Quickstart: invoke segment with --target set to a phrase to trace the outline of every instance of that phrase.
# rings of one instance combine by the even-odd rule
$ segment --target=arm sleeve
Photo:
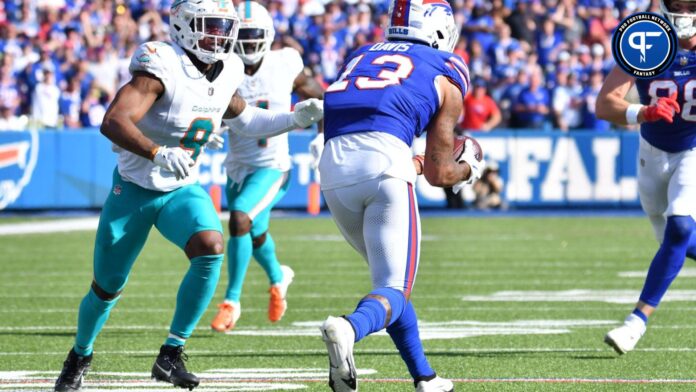
[[[243,111],[236,117],[229,119],[223,119],[224,123],[229,126],[231,131],[240,135],[253,138],[262,138],[275,136],[297,128],[299,126],[294,122],[294,112],[279,112],[257,108],[247,105]]]

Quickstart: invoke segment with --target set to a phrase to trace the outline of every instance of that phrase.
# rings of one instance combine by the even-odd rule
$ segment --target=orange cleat
[[[291,284],[294,277],[294,271],[289,267],[282,264],[281,269],[283,272],[283,278],[280,283],[272,285],[269,290],[270,296],[268,312],[268,317],[271,322],[276,322],[281,320],[287,308],[287,303],[286,298],[288,287]]]
[[[211,328],[218,332],[227,332],[234,328],[236,323],[241,315],[241,305],[238,303],[233,303],[225,302],[218,305],[219,309],[211,324]]]

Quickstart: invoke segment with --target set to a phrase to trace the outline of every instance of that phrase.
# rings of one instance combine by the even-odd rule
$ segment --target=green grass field
[[[690,260],[651,322],[637,350],[621,358],[601,342],[605,333],[625,317],[637,297],[656,245],[646,218],[423,218],[424,238],[418,279],[412,297],[419,315],[425,350],[439,375],[456,380],[457,391],[576,391],[693,390],[696,386],[696,281],[696,267]],[[214,334],[208,327],[227,280],[225,271],[213,302],[187,345],[189,369],[204,377],[199,391],[327,390],[327,357],[317,327],[326,316],[350,313],[359,299],[370,290],[368,271],[360,257],[342,240],[331,219],[275,219],[271,225],[281,261],[292,266],[297,274],[288,294],[289,308],[284,320],[273,326],[266,320],[267,281],[260,267],[252,261],[242,297],[243,313],[234,334]],[[93,231],[0,236],[0,390],[49,390],[73,341],[78,304],[90,285]],[[86,380],[87,390],[174,390],[165,384],[150,383],[149,372],[172,316],[176,291],[188,264],[182,253],[154,230],[132,273],[126,291],[96,343],[92,372]],[[356,344],[355,352],[362,391],[413,391],[405,365],[387,335],[375,335]]]

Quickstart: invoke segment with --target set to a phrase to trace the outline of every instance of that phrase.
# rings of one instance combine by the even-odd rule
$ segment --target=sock
[[[264,243],[260,247],[253,249],[253,255],[254,257],[264,270],[269,278],[271,285],[276,284],[281,282],[283,278],[283,274],[276,256],[276,252],[274,240],[269,232],[266,232],[266,238]]]
[[[383,304],[377,298],[366,297],[361,300],[353,313],[345,317],[352,325],[356,335],[355,342],[359,341],[366,336],[372,333],[382,330],[385,326],[387,312]],[[388,321],[387,326],[396,321],[402,314],[406,301],[403,293],[397,290],[389,288],[380,288],[373,291],[369,294],[384,297],[388,301],[391,308],[391,319]]]
[[[228,241],[227,256],[228,254],[228,276],[229,278],[225,298],[227,300],[236,302],[240,302],[240,299],[243,285],[252,253],[252,236],[248,233],[241,236],[231,236]]]
[[[185,345],[186,339],[176,335],[170,333],[166,340],[164,344],[170,346],[176,347]]]
[[[690,237],[689,242],[687,248],[687,252],[686,256],[692,259],[692,260],[696,260],[696,231],[693,231]]]
[[[640,318],[643,322],[647,324],[648,320],[648,316],[643,313],[642,311],[637,308],[635,308],[632,313],[633,314]]]
[[[190,267],[181,284],[177,296],[176,308],[170,330],[170,336],[173,335],[181,339],[186,339],[190,336],[199,320],[207,308],[214,294],[216,288],[220,273],[221,266],[224,258],[224,254],[194,257],[190,261]],[[165,344],[176,345],[175,339],[170,340],[169,337]]]
[[[118,301],[120,296],[110,301],[105,301],[100,299],[91,288],[82,301],[79,308],[77,332],[75,342],[74,349],[77,354],[81,356],[87,356],[92,354],[94,341],[109,317],[110,311]]]
[[[430,366],[426,358],[420,339],[415,310],[410,300],[406,305],[400,318],[387,328],[388,333],[392,339],[408,369],[414,380],[427,380],[435,376],[435,372]]]
[[[651,306],[656,307],[666,292],[670,284],[676,277],[684,263],[687,247],[694,229],[695,223],[693,219],[689,216],[670,216],[667,220],[664,239],[652,262],[647,275],[643,290],[640,296],[641,301]]]

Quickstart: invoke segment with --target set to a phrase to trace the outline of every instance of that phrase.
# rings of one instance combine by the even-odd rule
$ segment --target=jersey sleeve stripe
[[[459,68],[450,62],[448,60],[447,64],[448,66],[457,72],[460,77],[461,83],[464,83],[461,87],[463,96],[467,92],[469,88],[469,84],[468,71],[465,70],[463,73]]]

